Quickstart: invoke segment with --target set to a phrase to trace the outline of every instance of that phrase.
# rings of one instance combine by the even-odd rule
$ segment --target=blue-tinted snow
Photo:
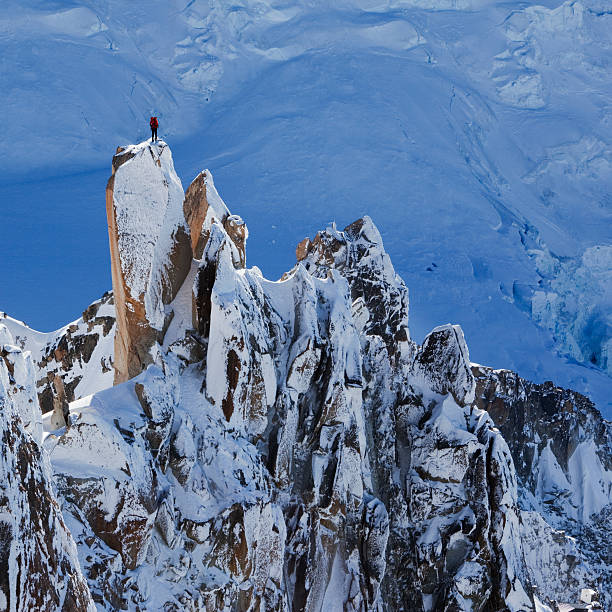
[[[0,9],[0,49],[8,85],[0,91],[4,131],[0,147],[3,218],[0,251],[5,270],[0,307],[40,328],[59,327],[110,286],[102,194],[114,146],[146,137],[149,114],[158,114],[185,187],[201,168],[210,167],[223,198],[249,225],[248,260],[274,278],[290,267],[296,243],[334,219],[341,227],[367,212],[378,226],[395,266],[411,289],[411,330],[418,341],[438,323],[461,323],[474,361],[515,369],[533,380],[549,379],[591,394],[610,417],[611,333],[612,157],[612,14],[604,0],[521,2],[490,2],[483,0],[347,0],[296,5],[275,1],[173,1],[154,7],[145,2],[44,2],[7,0]],[[38,180],[87,170],[91,172],[70,178]]]

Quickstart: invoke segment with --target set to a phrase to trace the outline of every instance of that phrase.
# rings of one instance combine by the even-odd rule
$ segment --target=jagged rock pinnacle
[[[245,267],[245,249],[248,231],[240,216],[231,215],[216,191],[210,172],[204,171],[195,178],[185,194],[174,169],[170,148],[162,141],[151,143],[147,142],[118,149],[112,161],[112,173],[106,189],[106,201],[114,298],[117,315],[117,328],[115,338],[115,382],[122,382],[134,377],[155,360],[156,346],[162,344],[173,314],[168,308],[177,295],[190,270],[193,258],[201,259],[213,223],[221,223],[230,239],[232,261],[235,268]]]
[[[26,578],[22,592],[30,609],[62,609],[41,604],[40,593],[55,604],[63,595],[36,568],[59,580],[57,562],[70,577],[64,609],[89,610],[92,598],[105,609],[236,610],[240,612],[458,610],[529,612],[539,608],[537,597],[569,601],[582,587],[599,588],[605,604],[611,595],[605,556],[612,514],[612,429],[585,399],[550,385],[529,384],[514,374],[472,365],[461,327],[448,324],[435,328],[419,347],[408,331],[408,289],[393,268],[376,225],[366,216],[339,230],[334,224],[297,246],[298,263],[277,282],[266,280],[257,268],[245,269],[246,226],[220,199],[209,170],[199,173],[184,195],[166,143],[132,145],[116,153],[107,193],[116,326],[110,294],[84,312],[82,319],[49,336],[44,347],[28,339],[22,323],[6,318],[0,328],[0,434],[7,440],[0,458],[0,557]],[[44,418],[44,436],[36,396],[36,382],[55,411]],[[16,596],[0,572],[0,600]],[[53,482],[38,444],[42,441],[53,467]],[[115,387],[109,379],[115,328]],[[5,528],[5,516],[19,516],[22,523]],[[10,557],[22,537],[24,556]],[[17,345],[37,350],[36,362]],[[85,393],[93,378],[101,387]]]
[[[160,140],[156,145],[147,142],[119,149],[113,160],[113,172],[106,189],[106,203],[111,259],[112,276],[117,322],[114,365],[116,382],[125,381],[140,373],[153,359],[152,350],[155,344],[162,341],[168,323],[165,307],[172,302],[189,271],[192,258],[191,241],[183,213],[183,189],[174,168],[170,149]]]

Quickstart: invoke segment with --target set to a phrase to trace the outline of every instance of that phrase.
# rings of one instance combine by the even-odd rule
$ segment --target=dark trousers
[[[157,139],[157,128],[153,128],[153,127],[151,128],[152,134],[152,141],[158,140]]]

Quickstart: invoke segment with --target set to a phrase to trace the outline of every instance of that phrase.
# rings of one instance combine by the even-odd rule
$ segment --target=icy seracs
[[[224,206],[208,170],[200,173],[184,194],[166,143],[119,148],[106,192],[114,292],[89,308],[81,320],[45,338],[12,319],[4,319],[4,387],[21,389],[3,408],[2,427],[14,422],[43,467],[51,460],[57,526],[51,532],[68,543],[63,552],[83,606],[135,610],[544,610],[539,602],[572,601],[583,586],[599,588],[604,602],[610,603],[610,561],[606,546],[612,512],[612,430],[585,398],[557,388],[533,385],[512,374],[472,365],[460,326],[444,325],[434,329],[420,346],[411,340],[408,327],[408,290],[394,270],[374,223],[366,216],[340,231],[333,225],[297,246],[297,265],[277,282],[264,279],[257,268],[246,269],[246,224]],[[58,427],[51,411],[56,377],[61,380],[71,401],[67,425]],[[44,497],[52,476],[48,474],[32,488]],[[0,562],[12,552],[11,537],[0,542]],[[10,470],[14,459],[3,443],[2,469]],[[12,347],[9,326],[30,355]],[[45,412],[43,450],[38,398]],[[38,512],[36,496],[27,502]]]

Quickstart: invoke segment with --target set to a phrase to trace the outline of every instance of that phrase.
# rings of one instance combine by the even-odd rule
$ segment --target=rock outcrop
[[[230,239],[233,266],[240,268],[246,265],[245,249],[248,231],[240,216],[231,215],[216,191],[209,171],[204,171],[195,178],[185,194],[174,168],[170,150],[163,141],[118,148],[112,164],[112,175],[106,188],[106,200],[114,297],[117,316],[114,357],[115,383],[124,382],[139,374],[147,365],[154,363],[174,314],[171,305],[190,271],[193,257],[200,259],[214,223],[221,223]]]
[[[232,249],[232,259],[236,267],[244,268],[246,264],[246,241],[248,237],[248,231],[241,217],[231,214],[216,190],[211,172],[205,169],[193,180],[186,192],[183,207],[184,215],[190,229],[192,249],[194,258],[200,261],[208,241],[213,223],[221,223],[230,239],[236,250]]]
[[[53,389],[54,393],[53,400],[53,410],[50,421],[51,427],[54,429],[58,429],[70,426],[69,413],[69,403],[67,399],[63,381],[59,375],[55,375],[53,379]]]
[[[94,612],[95,608],[87,583],[81,572],[75,543],[67,526],[54,493],[48,458],[40,445],[42,438],[42,423],[37,399],[33,365],[30,357],[15,346],[6,326],[0,324],[0,606],[0,610],[27,612],[34,610],[75,612],[80,611]]]
[[[112,292],[107,292],[83,312],[80,318],[54,332],[42,333],[29,328],[26,324],[0,313],[0,324],[6,325],[14,340],[14,344],[30,354],[35,367],[36,385],[40,408],[44,414],[54,409],[54,398],[57,394],[56,385],[56,377],[60,378],[64,388],[66,400],[70,402],[108,387],[113,382],[113,341],[115,329],[115,311]]]
[[[245,269],[246,225],[223,204],[208,170],[198,175],[183,196],[166,144],[144,144],[119,150],[107,194],[116,316],[115,385],[72,402],[64,426],[46,417],[45,451],[49,454],[64,520],[77,544],[91,595],[100,609],[280,611],[532,611],[540,601],[571,600],[579,587],[598,587],[607,602],[611,561],[605,555],[610,513],[611,428],[583,397],[548,386],[531,385],[512,374],[472,366],[461,327],[446,324],[433,330],[420,346],[409,337],[408,289],[395,272],[374,223],[366,216],[340,231],[333,225],[297,246],[297,264],[277,282],[265,280],[257,268]],[[21,399],[22,422],[36,429],[37,411]],[[69,398],[70,372],[60,372]],[[88,365],[77,388],[91,375]]]
[[[518,477],[524,536],[530,543],[528,547],[528,567],[540,577],[533,581],[537,584],[545,583],[548,597],[567,602],[584,583],[597,588],[607,609],[612,608],[612,550],[608,537],[612,530],[612,423],[604,419],[589,399],[576,392],[558,387],[551,382],[536,384],[525,380],[513,372],[474,365],[473,370],[477,382],[476,404],[488,411],[509,445]],[[552,565],[558,568],[557,575],[548,576],[545,568]],[[540,545],[548,539],[548,546]]]

